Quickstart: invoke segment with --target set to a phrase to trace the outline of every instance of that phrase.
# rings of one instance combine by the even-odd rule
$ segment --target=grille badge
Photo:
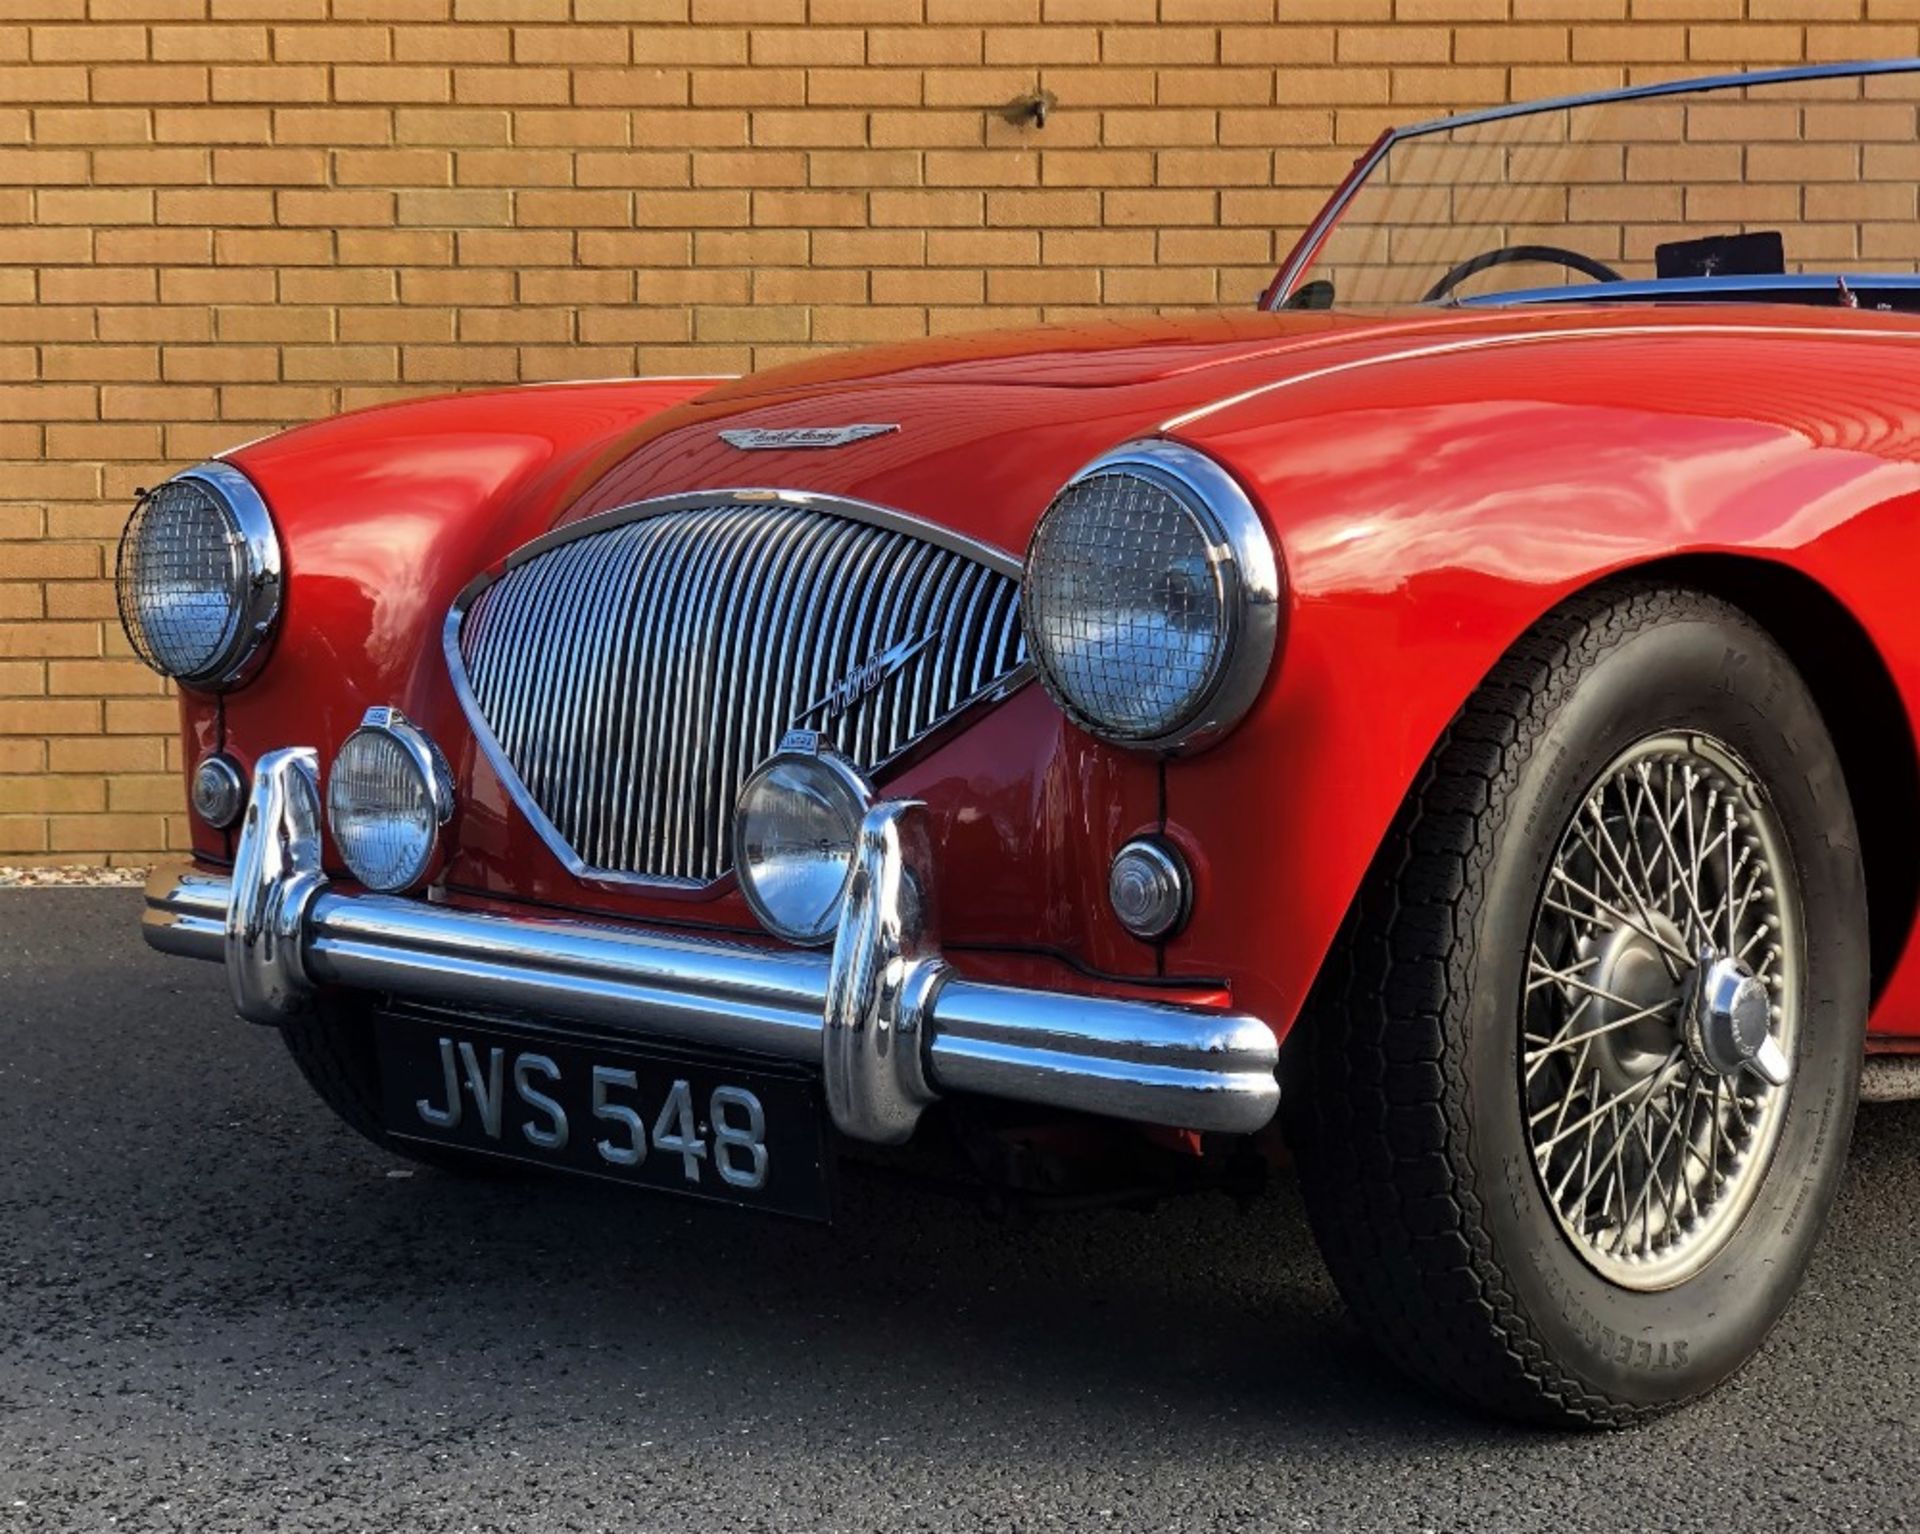
[[[916,637],[909,637],[868,658],[832,684],[827,693],[796,717],[789,728],[798,729],[808,720],[824,713],[824,722],[830,723],[852,709],[863,699],[900,671],[939,637],[936,633],[929,633]]]
[[[746,428],[722,429],[718,434],[728,445],[746,451],[792,449],[816,449],[833,448],[898,431],[900,427],[895,423],[861,423],[838,426],[779,428]]]

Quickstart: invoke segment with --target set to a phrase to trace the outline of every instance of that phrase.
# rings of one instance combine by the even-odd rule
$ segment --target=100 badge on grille
[[[807,1076],[717,1066],[696,1059],[529,1033],[503,1031],[490,1021],[390,1012],[378,1022],[385,1127],[390,1135],[696,1196],[824,1220],[829,1207],[821,1112],[815,1084]]]

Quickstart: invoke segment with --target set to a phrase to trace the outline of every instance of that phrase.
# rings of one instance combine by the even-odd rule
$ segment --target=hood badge
[[[796,716],[788,729],[800,729],[818,715],[822,724],[829,724],[851,711],[863,700],[902,670],[940,637],[936,632],[904,639],[865,660],[833,684],[824,696]]]
[[[749,451],[793,449],[818,449],[833,448],[900,430],[898,423],[861,423],[849,425],[783,428],[748,428],[722,429],[717,435],[733,448]]]

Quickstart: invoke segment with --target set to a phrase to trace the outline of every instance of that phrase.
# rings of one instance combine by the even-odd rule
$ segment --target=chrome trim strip
[[[552,530],[519,547],[474,580],[462,591],[460,601],[467,601],[510,570],[553,547],[624,524],[673,512],[730,505],[751,506],[775,505],[814,510],[908,534],[960,554],[1017,579],[1022,569],[1020,559],[1000,548],[963,536],[941,525],[875,503],[834,494],[767,487],[720,487],[678,492],[616,507]]]
[[[1186,1129],[1245,1134],[1264,1128],[1278,1107],[1275,1035],[1257,1017],[1203,1008],[985,984],[951,976],[934,940],[929,898],[935,882],[922,808],[899,800],[874,806],[862,827],[859,861],[832,954],[568,919],[487,914],[390,896],[336,892],[317,870],[320,842],[310,785],[313,752],[298,748],[267,753],[256,775],[233,877],[178,867],[157,869],[146,885],[145,939],[160,952],[225,961],[241,1015],[272,1025],[306,1008],[316,987],[331,985],[574,1021],[632,1036],[767,1056],[822,1069],[831,1117],[852,1138],[903,1140],[938,1094],[960,1090]]]
[[[1589,283],[1505,290],[1456,299],[1454,307],[1471,309],[1543,304],[1608,305],[1645,298],[1678,302],[1711,299],[1736,301],[1752,294],[1804,294],[1813,299],[1829,297],[1834,308],[1846,308],[1846,294],[1862,300],[1877,292],[1909,292],[1920,288],[1920,274],[1847,274],[1818,272],[1654,279],[1630,279],[1602,284]]]
[[[1649,84],[1514,103],[1424,121],[1388,130],[1357,163],[1357,170],[1320,211],[1273,284],[1267,310],[1281,310],[1301,274],[1310,266],[1325,238],[1380,161],[1394,145],[1410,138],[1523,116],[1636,100],[1829,78],[1875,76],[1920,71],[1920,58],[1794,66],[1748,73],[1660,81]]]
[[[866,635],[886,633],[908,597],[958,644],[930,647],[889,681],[893,694],[906,693],[907,732],[900,729],[901,696],[884,711],[887,688],[847,710],[854,752],[868,773],[897,771],[932,748],[965,717],[1013,692],[1033,675],[1019,636],[991,602],[976,618],[975,601],[998,578],[1012,607],[1021,562],[1006,553],[905,514],[847,497],[754,487],[676,493],[620,507],[537,537],[494,564],[460,592],[442,625],[442,655],[477,744],[510,798],[572,878],[615,887],[702,890],[724,876],[737,784],[759,763],[758,740],[773,740],[794,721],[780,715],[792,693],[825,694],[847,663],[843,653]],[[495,662],[509,673],[493,680],[508,712],[491,718],[480,701],[480,684],[468,670],[462,629],[484,595],[508,574],[545,554],[570,561],[555,582],[576,589],[583,619],[557,635],[532,602],[509,596],[476,614]],[[679,663],[665,629],[676,614],[709,608],[729,615],[717,638],[712,666],[693,675]],[[675,513],[710,513],[709,526],[672,529],[634,547],[597,552],[581,540]],[[501,737],[531,735],[535,717],[550,720],[537,760],[516,762]],[[933,583],[915,579],[939,550],[961,557],[962,569]],[[544,643],[562,656],[538,676],[514,659],[534,644]],[[633,698],[653,699],[651,710],[690,726],[663,733]],[[825,515],[771,526],[761,512],[811,510]],[[715,791],[707,794],[667,792],[697,772]],[[972,682],[956,705],[945,706],[965,676]],[[687,867],[719,867],[713,874],[680,873]]]
[[[1215,414],[1269,394],[1372,367],[1499,347],[1562,341],[1567,342],[1696,334],[1895,341],[1912,346],[1916,330],[1857,326],[1720,323],[1691,321],[1662,324],[1595,325],[1584,329],[1503,332],[1373,354],[1304,371],[1207,402],[1161,423],[1160,430],[1173,433]]]

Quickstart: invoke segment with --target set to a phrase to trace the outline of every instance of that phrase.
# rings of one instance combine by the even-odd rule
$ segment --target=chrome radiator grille
[[[483,741],[575,870],[702,884],[730,868],[733,807],[743,781],[791,727],[814,729],[863,768],[885,764],[971,700],[1003,683],[1025,663],[1015,572],[900,528],[788,503],[711,501],[689,505],[679,496],[666,509],[545,546],[512,566],[454,615],[448,643]]]

